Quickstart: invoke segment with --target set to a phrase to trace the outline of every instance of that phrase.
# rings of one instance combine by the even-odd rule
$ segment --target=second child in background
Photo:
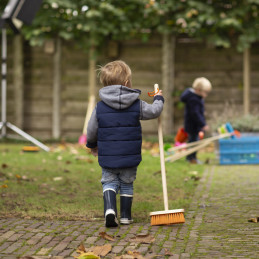
[[[199,140],[199,132],[202,131],[204,132],[209,130],[209,126],[206,123],[204,112],[205,109],[204,104],[204,100],[212,90],[212,86],[209,80],[205,77],[201,77],[195,79],[192,85],[192,88],[189,88],[184,91],[181,96],[181,101],[185,103],[184,120],[184,129],[188,134],[188,142],[194,142]],[[195,153],[190,154],[186,157],[187,161],[194,164],[201,163],[197,158],[197,152],[193,152]]]

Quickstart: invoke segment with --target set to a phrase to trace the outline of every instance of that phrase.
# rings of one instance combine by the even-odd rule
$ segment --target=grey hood
[[[141,91],[137,89],[132,89],[122,85],[113,85],[109,86],[106,86],[101,89],[100,88],[99,95],[100,97],[103,102],[107,105],[115,109],[123,109],[127,108],[133,104],[139,97],[141,93]]]

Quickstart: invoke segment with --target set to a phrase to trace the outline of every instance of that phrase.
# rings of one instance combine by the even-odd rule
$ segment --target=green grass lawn
[[[102,187],[100,182],[101,176],[101,170],[98,164],[97,158],[93,157],[88,151],[82,147],[73,144],[55,145],[51,145],[51,152],[40,151],[35,153],[21,152],[23,144],[4,143],[0,143],[0,217],[16,216],[28,218],[39,218],[75,220],[77,219],[86,220],[103,220],[103,210]],[[137,178],[134,184],[134,195],[132,212],[135,222],[149,222],[149,212],[155,211],[164,210],[159,156],[155,157],[147,150],[143,150],[143,160],[138,169]],[[184,159],[171,163],[166,163],[168,195],[169,201],[169,209],[176,209],[183,208],[188,210],[195,188],[198,183],[197,177],[201,176],[205,167],[204,165],[190,165],[186,163]],[[193,171],[197,171],[197,176],[193,177]]]

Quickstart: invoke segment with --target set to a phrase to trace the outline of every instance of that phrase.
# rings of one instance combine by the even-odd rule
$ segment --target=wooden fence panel
[[[184,89],[191,86],[193,80],[197,77],[205,76],[212,82],[213,90],[206,100],[206,116],[209,121],[213,114],[221,114],[226,107],[226,103],[230,103],[242,116],[243,94],[243,53],[237,53],[235,49],[217,49],[209,47],[202,43],[188,42],[178,39],[176,43],[175,62],[174,109],[174,131],[183,124],[183,105],[179,103],[179,96]],[[24,130],[35,137],[42,139],[48,139],[52,137],[53,74],[53,55],[44,52],[44,47],[31,47],[25,42],[24,52]],[[65,138],[76,139],[81,136],[88,102],[88,54],[76,48],[72,42],[63,43],[61,57],[62,61],[61,76],[61,136]],[[161,64],[162,60],[162,46],[161,37],[154,37],[150,42],[144,43],[137,40],[127,41],[120,43],[116,59],[124,60],[132,68],[133,87],[142,90],[141,99],[151,104],[152,100],[146,93],[152,91],[154,83],[162,84]],[[259,44],[254,44],[251,50],[251,110],[258,110],[259,96]],[[14,107],[14,94],[12,64],[13,53],[11,48],[12,44],[8,44],[8,59],[7,120],[15,124]],[[143,135],[157,135],[157,120],[142,121]],[[105,49],[103,53],[99,58],[97,64],[103,65],[114,58],[109,57]],[[98,84],[96,91],[98,97],[98,90],[102,87]]]

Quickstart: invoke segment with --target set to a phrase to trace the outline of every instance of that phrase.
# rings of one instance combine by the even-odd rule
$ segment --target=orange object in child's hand
[[[152,97],[159,93],[159,92],[160,91],[158,87],[157,90],[156,90],[152,92],[148,92],[148,94],[151,98]]]
[[[200,140],[202,140],[204,137],[204,133],[205,132],[201,131],[200,130],[199,135]]]

